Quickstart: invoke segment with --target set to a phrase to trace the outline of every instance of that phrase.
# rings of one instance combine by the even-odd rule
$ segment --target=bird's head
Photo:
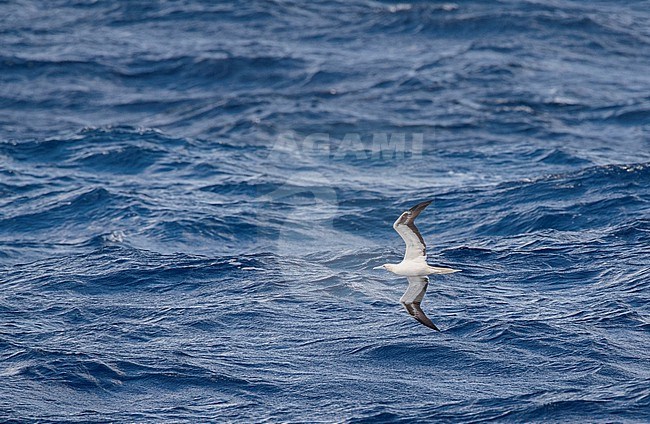
[[[394,265],[390,264],[385,264],[372,268],[376,270],[380,269],[383,269],[388,271],[392,271],[392,269]]]

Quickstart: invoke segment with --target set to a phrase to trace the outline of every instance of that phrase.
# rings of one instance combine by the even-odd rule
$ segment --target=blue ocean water
[[[650,422],[650,5],[649,1],[509,1],[404,2],[370,1],[133,2],[24,0],[0,2],[0,414],[2,422]],[[433,278],[421,307],[443,331],[436,333],[411,319],[398,303],[407,281],[370,268],[401,259],[403,244],[390,225],[402,211],[427,198],[435,201],[418,219],[431,263],[463,269],[461,273]]]

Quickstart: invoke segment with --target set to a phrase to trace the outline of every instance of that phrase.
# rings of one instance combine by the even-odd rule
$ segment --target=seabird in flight
[[[433,201],[425,201],[402,213],[392,226],[406,243],[406,250],[403,260],[397,264],[385,264],[372,269],[384,269],[400,276],[406,276],[409,282],[409,286],[400,301],[410,315],[424,325],[435,330],[440,331],[432,321],[425,315],[420,306],[427,289],[429,281],[427,276],[433,274],[448,274],[460,271],[450,268],[436,267],[428,265],[426,259],[426,246],[423,238],[414,223],[415,218]]]

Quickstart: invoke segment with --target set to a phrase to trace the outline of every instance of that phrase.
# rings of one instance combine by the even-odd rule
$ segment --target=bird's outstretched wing
[[[421,309],[420,304],[427,290],[429,279],[425,276],[423,277],[408,277],[409,285],[407,290],[401,298],[400,301],[410,315],[414,317],[418,321],[424,325],[437,331],[441,331],[436,326],[425,314]]]
[[[404,260],[412,260],[420,257],[426,261],[426,245],[419,231],[415,225],[413,220],[433,201],[425,201],[415,206],[401,214],[399,218],[394,222],[393,227],[405,242],[406,248]]]

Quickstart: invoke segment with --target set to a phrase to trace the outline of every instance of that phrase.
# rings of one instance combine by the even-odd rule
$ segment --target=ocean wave
[[[54,2],[47,8],[28,0],[16,7],[0,2],[1,75],[0,112],[0,299],[0,417],[10,422],[207,422],[267,422],[648,421],[648,244],[650,240],[650,151],[648,143],[648,13],[639,2],[546,3],[465,1],[435,4],[329,0],[316,3],[286,1],[149,3]],[[442,332],[433,332],[414,321],[399,303],[408,281],[371,268],[403,259],[403,242],[390,226],[402,211],[427,198],[434,202],[418,219],[431,263],[463,270],[450,276],[432,276],[422,308]]]

